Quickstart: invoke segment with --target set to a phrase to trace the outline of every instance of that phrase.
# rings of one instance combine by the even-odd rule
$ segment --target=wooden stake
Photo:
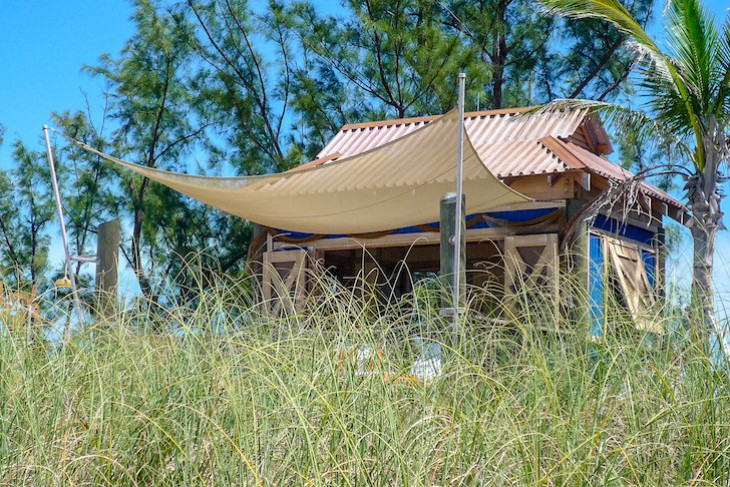
[[[97,236],[97,260],[95,284],[97,291],[99,301],[100,311],[106,314],[112,313],[116,306],[116,301],[118,282],[118,272],[119,250],[121,235],[121,228],[119,219],[115,219],[99,225]]]

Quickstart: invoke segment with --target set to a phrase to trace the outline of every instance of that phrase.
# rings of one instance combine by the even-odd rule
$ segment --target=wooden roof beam
[[[549,186],[552,187],[556,185],[562,178],[569,177],[583,189],[586,191],[590,191],[591,187],[591,174],[586,171],[577,170],[573,171],[567,171],[559,173],[547,174],[547,181]]]

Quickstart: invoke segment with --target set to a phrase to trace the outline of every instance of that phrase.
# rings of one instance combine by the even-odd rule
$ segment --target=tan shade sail
[[[83,147],[129,169],[216,208],[266,226],[293,231],[322,234],[349,234],[381,231],[438,221],[440,197],[455,190],[457,154],[458,112],[452,111],[428,125],[396,140],[371,150],[317,167],[265,176],[239,177],[203,177],[163,171],[125,162],[102,153],[85,145]],[[530,201],[526,197],[509,188],[489,171],[466,136],[464,151],[464,187],[467,214],[484,212],[506,205]]]

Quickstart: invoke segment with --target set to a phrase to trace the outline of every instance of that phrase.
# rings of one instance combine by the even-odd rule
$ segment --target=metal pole
[[[463,174],[463,150],[464,116],[465,80],[465,73],[460,73],[458,77],[459,79],[459,93],[458,110],[459,114],[458,123],[457,168],[457,176],[455,220],[454,251],[454,282],[453,289],[454,293],[453,322],[455,330],[458,326],[458,317],[460,310],[460,291],[461,267],[460,269],[461,251],[462,206],[463,190],[462,184]]]
[[[61,232],[65,253],[65,266],[66,272],[71,282],[72,292],[76,314],[80,325],[83,321],[81,303],[78,294],[75,280],[75,276],[72,269],[72,258],[69,247],[67,233],[57,179],[49,134],[49,127],[45,124],[43,128],[45,139],[49,164],[52,185],[59,218]],[[64,330],[64,340],[66,335],[67,330]]]

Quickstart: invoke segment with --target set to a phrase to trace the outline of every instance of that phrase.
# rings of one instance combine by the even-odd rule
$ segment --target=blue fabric
[[[656,255],[652,252],[646,250],[642,250],[642,258],[647,274],[649,282],[651,288],[655,288],[656,282]]]
[[[530,209],[513,211],[493,212],[487,213],[488,216],[499,219],[506,220],[513,222],[525,222],[544,216],[553,212],[559,208],[541,208],[539,209]]]
[[[594,235],[589,235],[589,293],[590,319],[589,334],[594,337],[601,338],[604,334],[605,308],[604,309],[605,297],[605,282],[604,251],[601,237]]]
[[[598,215],[594,220],[592,226],[612,234],[623,237],[627,239],[646,244],[651,245],[655,235],[652,231],[642,228],[620,222],[617,220],[600,215]]]
[[[552,208],[546,208],[486,213],[489,217],[516,223],[528,221],[550,214],[559,208],[554,207]],[[314,234],[298,232],[293,232],[276,228],[277,232],[284,234],[291,238],[298,239],[305,239],[313,236]],[[424,230],[415,226],[411,226],[393,230],[392,234],[401,234],[424,233]],[[490,228],[495,226],[483,220],[469,227],[471,229]],[[341,238],[351,236],[346,234],[329,234],[321,237],[326,239],[335,238]],[[481,214],[466,215],[467,224],[472,221],[481,217]],[[434,232],[439,230],[439,222],[432,222],[424,225],[432,228]]]

